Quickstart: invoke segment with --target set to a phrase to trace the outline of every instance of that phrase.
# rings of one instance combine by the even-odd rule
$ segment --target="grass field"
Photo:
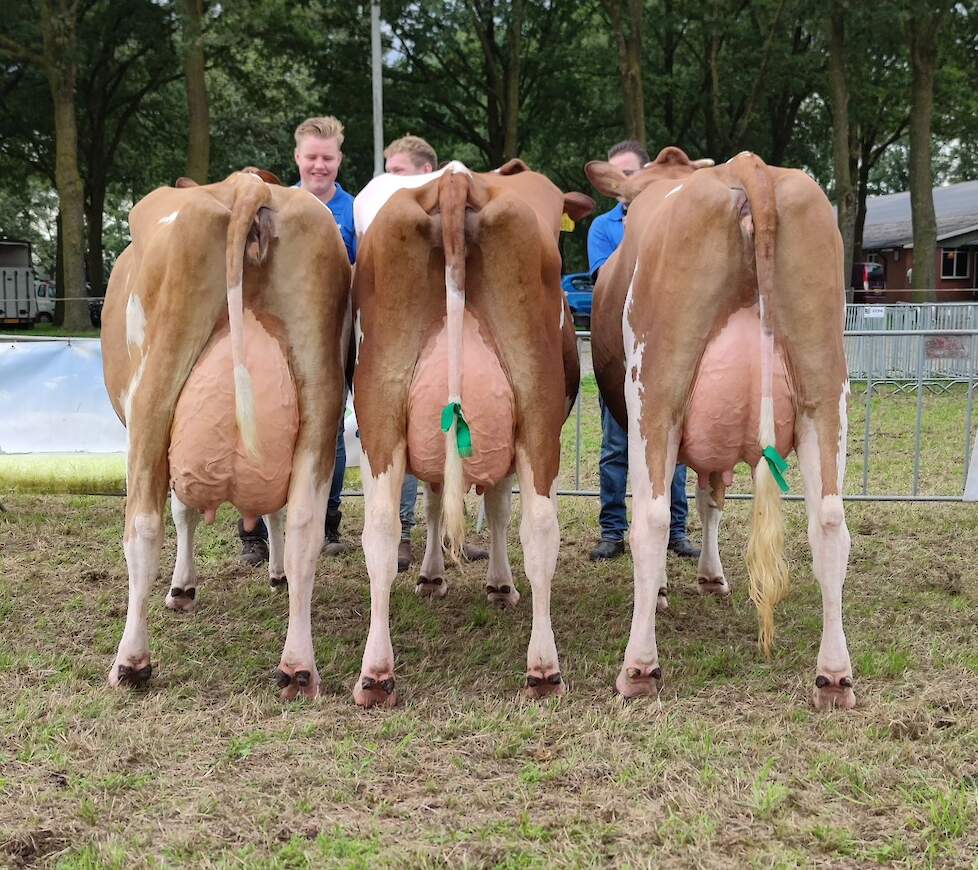
[[[285,635],[287,600],[269,589],[263,571],[238,568],[231,510],[197,534],[201,582],[198,612],[186,618],[164,610],[165,576],[148,606],[155,677],[148,692],[113,692],[103,683],[124,624],[127,597],[120,498],[45,495],[0,489],[0,771],[0,865],[81,868],[140,866],[250,868],[417,866],[916,867],[978,867],[978,578],[975,566],[978,513],[974,505],[849,505],[853,547],[844,609],[859,706],[850,714],[819,715],[809,705],[821,619],[800,504],[785,505],[793,594],[779,609],[777,647],[770,662],[760,657],[742,558],[750,505],[732,502],[725,514],[721,549],[733,593],[729,602],[697,597],[694,565],[670,557],[670,610],[658,619],[659,653],[666,683],[659,701],[620,705],[610,693],[627,637],[631,603],[631,562],[593,565],[586,556],[596,537],[596,500],[562,500],[562,546],[553,595],[554,626],[569,695],[540,706],[519,699],[531,614],[514,519],[509,548],[523,600],[514,612],[490,610],[481,591],[483,564],[451,570],[449,597],[434,604],[414,598],[412,576],[395,583],[391,617],[401,708],[386,712],[357,710],[349,699],[366,635],[369,597],[361,551],[319,562],[312,620],[324,695],[317,703],[281,704],[271,681]],[[960,407],[929,404],[925,489],[959,490],[963,425]],[[913,399],[873,411],[884,452],[872,461],[876,487],[910,485],[904,430]],[[584,483],[595,486],[597,421],[585,416]],[[351,541],[362,526],[362,500],[346,500],[344,530]],[[169,523],[162,571],[172,571],[174,543]],[[573,483],[573,446],[565,445],[564,483]],[[850,444],[861,446],[861,430],[853,423]]]

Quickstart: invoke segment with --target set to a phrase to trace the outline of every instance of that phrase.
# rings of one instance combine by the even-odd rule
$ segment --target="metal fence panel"
[[[873,305],[851,304],[846,306],[844,341],[853,393],[850,403],[850,424],[862,414],[861,454],[850,449],[849,464],[862,468],[857,480],[847,476],[846,499],[864,501],[915,501],[920,502],[961,501],[970,466],[978,461],[973,458],[974,395],[978,386],[978,303],[930,303],[920,304]],[[947,460],[962,470],[960,476],[948,466],[939,475],[943,491],[925,491],[923,459],[938,452],[933,444],[932,421],[961,409],[961,425],[953,424],[962,439],[960,453],[955,447],[951,453],[961,459]],[[875,437],[895,438],[903,435],[912,445],[905,491],[874,491],[873,476],[881,467],[874,465]],[[598,490],[585,488],[581,472],[581,403],[578,399],[575,415],[575,468],[572,486],[559,491],[565,495],[597,496]],[[878,431],[884,414],[902,401],[905,419],[900,433]],[[589,332],[578,333],[578,347],[582,360],[582,374],[590,372]],[[750,496],[730,494],[731,498]]]

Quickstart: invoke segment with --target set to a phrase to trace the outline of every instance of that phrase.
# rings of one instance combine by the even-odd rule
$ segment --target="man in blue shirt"
[[[294,135],[296,144],[294,158],[299,172],[300,180],[297,186],[313,194],[332,214],[340,231],[351,265],[356,261],[356,238],[353,214],[353,197],[342,188],[336,179],[342,161],[343,125],[334,116],[308,118],[297,127]],[[333,477],[327,504],[324,550],[328,556],[341,553],[347,548],[339,536],[341,494],[345,471],[346,458],[342,418],[341,420]],[[267,530],[260,519],[253,532],[246,532],[239,520],[239,536],[242,541],[241,561],[249,565],[257,565],[268,559]]]
[[[589,556],[593,560],[616,558],[624,552],[624,539],[627,528],[625,497],[628,466],[627,433],[615,420],[599,398],[602,418],[602,444],[599,466],[601,507],[599,517],[602,538]],[[620,201],[614,208],[594,219],[588,232],[588,257],[592,279],[596,279],[599,270],[619,246],[623,238],[628,206]],[[689,541],[686,528],[688,512],[686,493],[686,466],[677,465],[671,488],[671,515],[669,549],[678,555],[691,558],[699,557],[700,550]],[[628,176],[638,171],[651,159],[644,147],[636,140],[627,140],[614,145],[608,152],[608,160]]]

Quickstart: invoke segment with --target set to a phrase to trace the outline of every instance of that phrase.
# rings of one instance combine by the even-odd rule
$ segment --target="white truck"
[[[13,240],[0,240],[0,326],[32,326],[39,315],[31,255],[30,242]]]

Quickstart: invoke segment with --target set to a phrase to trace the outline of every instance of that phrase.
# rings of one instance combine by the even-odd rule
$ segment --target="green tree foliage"
[[[670,144],[721,161],[747,148],[773,164],[803,167],[833,193],[831,117],[828,106],[825,5],[796,0],[383,0],[385,140],[413,132],[430,140],[442,159],[459,158],[478,169],[490,169],[516,154],[564,188],[589,191],[582,165],[627,135],[625,123],[642,125],[651,154]],[[292,130],[306,116],[334,113],[347,127],[340,183],[355,192],[372,176],[369,3],[332,0],[200,0],[201,34],[209,108],[211,181],[247,164],[266,167],[288,183],[295,183]],[[189,122],[183,69],[182,0],[87,0],[78,3],[77,96],[78,161],[84,185],[88,277],[96,287],[127,240],[126,215],[135,200],[186,172]],[[910,67],[903,22],[914,0],[882,0],[869,4],[848,1],[846,7],[851,172],[859,203],[855,230],[857,252],[867,194],[906,188]],[[0,234],[32,234],[45,274],[53,271],[54,220],[50,206],[55,177],[54,117],[48,82],[38,67],[9,51],[0,56]],[[978,17],[973,0],[957,3],[941,34],[941,61],[934,84],[935,179],[958,180],[978,173],[978,101],[972,84],[978,76]],[[0,42],[8,46],[39,45],[38,0],[26,0],[0,19]],[[566,268],[583,268],[586,224],[564,240]],[[629,94],[641,93],[642,111],[624,109],[622,69],[630,76]],[[640,89],[622,40],[641,50]],[[640,31],[630,12],[641,7]]]

